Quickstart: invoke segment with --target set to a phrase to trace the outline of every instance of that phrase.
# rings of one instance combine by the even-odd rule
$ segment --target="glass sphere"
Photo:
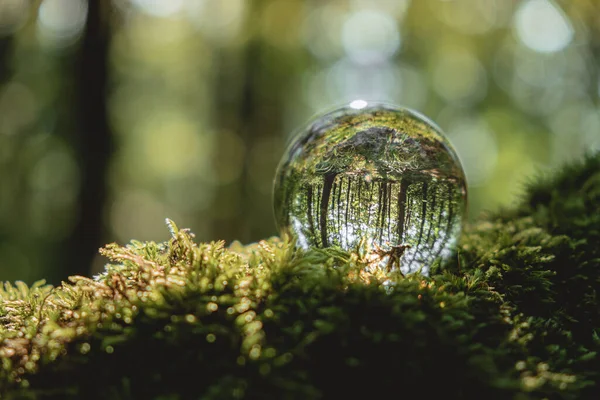
[[[274,182],[274,207],[276,222],[281,232],[295,236],[297,245],[303,248],[337,246],[346,250],[356,250],[364,240],[383,261],[381,265],[391,269],[398,269],[405,274],[418,271],[427,275],[432,263],[439,259],[446,260],[455,250],[465,216],[467,196],[465,175],[459,159],[448,140],[432,121],[412,110],[384,104],[355,101],[344,107],[314,118],[295,137],[279,164]]]

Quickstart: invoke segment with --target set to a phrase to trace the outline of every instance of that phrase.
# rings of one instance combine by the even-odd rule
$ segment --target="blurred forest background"
[[[537,170],[558,165],[600,147],[600,3],[594,0],[414,0],[362,1],[340,0],[0,0],[0,279],[32,281],[45,277],[54,284],[70,275],[100,272],[105,261],[95,254],[103,243],[168,239],[165,216],[194,231],[198,240],[254,241],[276,234],[273,218],[271,192],[275,168],[291,134],[313,114],[354,99],[381,100],[411,107],[432,118],[446,131],[463,162],[469,182],[470,217],[512,202],[518,195],[526,178]]]

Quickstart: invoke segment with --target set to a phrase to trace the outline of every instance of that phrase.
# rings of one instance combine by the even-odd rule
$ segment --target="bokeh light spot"
[[[504,0],[462,0],[458,1],[450,1],[436,2],[431,5],[435,12],[441,14],[441,20],[458,31],[468,34],[485,34],[493,29],[503,25],[510,17],[512,8],[509,1]]]
[[[65,145],[61,145],[54,148],[36,162],[32,167],[30,178],[30,184],[33,190],[43,194],[44,203],[55,206],[62,206],[69,205],[75,200],[79,186],[79,172],[77,164],[67,149]]]
[[[465,48],[450,47],[442,49],[437,57],[433,72],[432,82],[435,89],[446,101],[469,101],[474,102],[481,99],[486,93],[487,82],[485,70],[477,58],[472,52]]]
[[[33,123],[37,116],[38,108],[38,103],[36,98],[30,88],[17,81],[13,81],[6,84],[4,87],[0,87],[0,134],[12,135],[20,133],[24,128]]]
[[[79,38],[85,25],[88,9],[87,2],[83,0],[44,0],[40,6],[38,16],[38,31],[41,42],[52,47],[64,47],[72,44]]]
[[[342,43],[345,50],[349,57],[355,62],[362,64],[368,64],[381,62],[386,60],[393,56],[399,48],[401,43],[400,33],[398,29],[396,21],[390,16],[378,11],[370,10],[362,10],[351,14],[345,22],[342,29]]]
[[[516,13],[514,21],[515,32],[524,45],[533,50],[542,53],[550,53],[559,51],[565,48],[573,39],[574,32],[568,18],[563,12],[558,5],[549,0],[529,0],[521,3]]]
[[[321,60],[334,60],[343,55],[343,48],[339,32],[341,32],[344,24],[344,12],[338,4],[334,3],[327,3],[315,8],[308,16],[305,20],[302,27],[302,35],[306,46],[313,56]]]
[[[485,184],[487,180],[494,171],[497,162],[498,154],[498,150],[494,133],[483,120],[476,118],[467,118],[467,119],[456,121],[448,132],[450,138],[458,153],[463,164],[469,185],[474,186]]]
[[[0,3],[0,37],[14,33],[24,25],[28,16],[30,4],[30,0],[2,0]]]
[[[133,4],[146,13],[156,16],[160,17],[164,17],[171,16],[180,12],[184,6],[185,0],[171,0],[167,1],[161,0],[131,0]]]
[[[304,6],[303,2],[296,0],[275,0],[270,3],[264,10],[262,14],[261,32],[264,40],[277,46],[282,47],[294,48],[298,41],[300,34],[300,22],[303,18]]]
[[[208,159],[213,150],[213,144],[210,136],[201,134],[195,123],[185,115],[175,112],[158,112],[140,123],[139,132],[144,158],[150,171],[164,177],[185,175],[187,171],[199,168],[207,168]]]
[[[250,6],[250,2],[243,0],[229,0],[225,1],[190,1],[186,2],[186,15],[190,22],[200,30],[209,38],[216,43],[226,44],[235,42],[235,39],[239,39],[239,43],[244,42],[244,38],[240,34],[247,10]]]

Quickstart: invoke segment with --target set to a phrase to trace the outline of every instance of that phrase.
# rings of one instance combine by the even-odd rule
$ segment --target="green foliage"
[[[173,238],[165,244],[135,242],[123,247],[112,243],[101,252],[113,261],[102,275],[90,278],[76,276],[55,289],[41,282],[31,286],[5,283],[0,293],[0,382],[2,399],[193,399],[264,398],[293,399],[370,398],[388,393],[419,393],[425,399],[442,392],[447,398],[545,398],[568,399],[599,398],[600,373],[600,310],[596,296],[600,289],[600,155],[531,184],[519,207],[481,218],[464,236],[456,259],[443,270],[437,267],[431,277],[365,271],[372,255],[362,247],[352,254],[335,249],[297,251],[290,240],[274,238],[244,247],[236,242],[226,249],[223,242],[195,244],[191,233],[168,222]]]

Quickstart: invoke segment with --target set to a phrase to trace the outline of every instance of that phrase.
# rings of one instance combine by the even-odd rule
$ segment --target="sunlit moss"
[[[367,270],[374,256],[364,245],[349,253],[335,248],[297,251],[289,239],[273,238],[244,246],[237,242],[226,248],[222,242],[196,244],[191,233],[168,222],[172,237],[167,243],[133,241],[126,246],[108,245],[101,252],[112,261],[101,275],[91,278],[76,276],[56,288],[45,284],[5,283],[0,292],[0,396],[9,399],[81,399],[287,398],[296,399],[364,398],[392,393],[418,393],[425,399],[441,393],[447,398],[598,398],[600,374],[599,341],[600,317],[596,295],[600,290],[600,230],[600,155],[532,183],[518,207],[480,219],[464,236],[457,259],[443,270],[434,264],[431,277]]]

